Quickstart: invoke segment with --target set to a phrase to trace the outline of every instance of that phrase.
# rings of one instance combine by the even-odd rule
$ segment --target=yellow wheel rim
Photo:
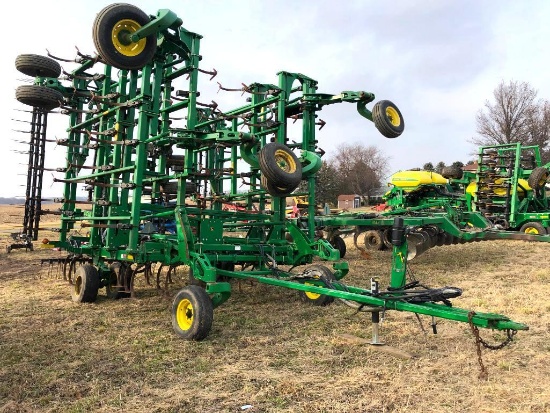
[[[296,171],[296,163],[292,157],[288,152],[281,150],[276,150],[274,157],[277,164],[279,168],[289,173],[292,173]]]
[[[185,299],[178,304],[176,312],[176,319],[179,327],[183,330],[189,330],[193,324],[194,316],[193,306],[189,300]]]
[[[401,122],[400,117],[397,111],[394,107],[390,106],[386,108],[386,115],[390,122],[394,127],[396,127],[400,126]]]
[[[135,43],[129,40],[129,36],[141,28],[141,25],[135,21],[130,19],[124,19],[116,23],[112,31],[112,42],[118,52],[125,56],[133,57],[138,55],[144,51],[146,44],[146,39],[142,39]]]
[[[318,299],[321,295],[321,294],[310,292],[305,292],[305,294],[309,299],[314,300]],[[309,285],[314,286],[314,284],[305,282],[304,285]]]
[[[525,229],[525,233],[528,234],[538,235],[540,234],[538,230],[537,229],[533,227],[530,227]]]

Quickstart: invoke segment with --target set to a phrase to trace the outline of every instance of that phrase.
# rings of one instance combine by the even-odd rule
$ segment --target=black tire
[[[202,287],[191,285],[184,288],[178,292],[174,299],[172,307],[172,325],[175,332],[183,339],[188,340],[200,341],[207,337],[211,329],[213,321],[213,305],[211,299]]]
[[[130,297],[130,294],[132,271],[131,267],[125,263],[116,262],[110,265],[110,269],[111,271],[109,275],[111,282],[105,286],[106,296],[110,299],[115,299],[126,298]],[[118,285],[119,283],[119,278],[121,282],[122,280],[122,285]]]
[[[462,168],[455,166],[449,166],[442,168],[441,173],[442,176],[447,179],[461,179],[463,176],[463,172]]]
[[[384,248],[384,244],[381,231],[376,230],[369,230],[364,233],[364,245],[367,250],[381,250]]]
[[[100,283],[99,274],[96,268],[88,263],[77,268],[75,275],[74,283],[72,287],[72,300],[76,302],[85,303],[95,302],[97,298]]]
[[[140,9],[130,4],[120,3],[116,3],[108,6],[101,10],[97,15],[93,24],[93,38],[94,44],[99,54],[105,63],[120,69],[127,70],[140,69],[149,63],[152,59],[156,51],[156,36],[152,35],[148,36],[137,43],[128,42],[120,36],[123,34],[133,33],[143,26],[150,22],[149,16]]]
[[[288,189],[276,186],[276,185],[269,181],[267,177],[263,175],[262,175],[260,179],[261,187],[266,190],[269,194],[275,197],[284,197],[289,195],[293,192],[295,188]]]
[[[336,280],[331,270],[325,266],[321,265],[312,265],[305,270],[303,274],[309,276],[315,280],[315,282],[306,282],[303,284],[307,285],[324,286],[329,287],[329,284]],[[334,297],[310,292],[300,291],[299,294],[301,300],[310,304],[317,306],[325,306],[330,304],[334,301]]]
[[[61,73],[61,66],[57,61],[51,58],[44,56],[32,54],[23,54],[16,57],[15,62],[15,66],[18,71],[28,76],[35,77],[41,77],[58,78]]]
[[[268,182],[276,187],[284,189],[291,192],[298,186],[302,178],[302,167],[296,155],[285,145],[280,143],[272,142],[264,146],[259,153],[259,162],[260,170],[266,178]]]
[[[546,235],[548,234],[547,230],[543,225],[538,222],[529,222],[525,224],[520,228],[520,232],[523,233],[534,235]]]
[[[48,111],[60,106],[63,101],[63,94],[56,90],[44,86],[36,85],[20,85],[16,90],[16,99],[23,104],[44,109]]]
[[[404,120],[398,108],[391,101],[385,100],[381,100],[374,105],[372,112],[372,118],[375,125],[382,135],[388,138],[395,138],[401,135],[404,130]]]
[[[330,244],[336,249],[340,252],[340,259],[344,258],[347,251],[347,247],[345,242],[342,237],[341,237],[337,235],[330,240]]]
[[[549,177],[549,172],[547,168],[543,167],[536,167],[531,173],[528,179],[528,184],[533,190],[537,190],[542,189],[545,185]]]

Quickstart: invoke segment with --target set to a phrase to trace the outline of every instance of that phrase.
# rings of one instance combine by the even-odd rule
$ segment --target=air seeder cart
[[[169,10],[161,10],[153,17],[128,4],[112,4],[99,12],[93,26],[93,38],[99,56],[78,55],[75,68],[60,78],[37,75],[33,84],[17,88],[18,101],[47,111],[57,106],[70,117],[67,138],[56,142],[67,147],[64,175],[55,179],[62,184],[60,240],[51,243],[70,253],[63,261],[65,275],[72,283],[73,301],[94,302],[101,287],[112,299],[133,293],[133,281],[137,273],[151,274],[156,263],[171,269],[188,264],[193,281],[178,292],[173,301],[172,316],[174,331],[184,339],[201,340],[209,334],[213,318],[213,309],[229,299],[231,288],[230,279],[245,279],[296,290],[308,301],[323,306],[336,298],[372,312],[376,324],[380,310],[393,309],[472,323],[470,325],[514,332],[528,327],[497,314],[476,314],[450,306],[449,299],[461,294],[458,288],[427,289],[406,281],[406,232],[410,230],[398,219],[391,219],[394,264],[389,288],[382,291],[374,277],[370,288],[349,287],[342,282],[349,265],[340,259],[339,252],[323,239],[315,239],[314,205],[315,175],[322,163],[316,137],[317,113],[327,105],[346,102],[355,104],[360,114],[371,121],[384,136],[394,138],[401,134],[405,125],[397,107],[387,100],[378,101],[370,111],[365,107],[375,99],[374,93],[351,90],[336,94],[319,93],[316,80],[299,73],[279,72],[277,84],[253,83],[234,88],[219,86],[220,92],[246,94],[247,102],[235,109],[222,111],[214,101],[209,102],[198,92],[198,79],[202,73],[214,78],[217,72],[200,69],[200,35],[182,28],[182,20]],[[303,179],[308,183],[310,217],[303,228],[285,217],[286,200]],[[291,137],[291,122],[301,123],[301,130]],[[89,193],[86,201],[78,198],[82,187]],[[223,208],[229,203],[237,202],[246,208]],[[318,259],[333,263],[330,267],[314,261]]]

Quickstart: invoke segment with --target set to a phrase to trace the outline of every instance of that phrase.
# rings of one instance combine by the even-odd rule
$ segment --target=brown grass
[[[439,320],[437,335],[431,334],[430,319],[422,316],[423,333],[414,314],[387,312],[380,332],[385,343],[416,355],[408,361],[377,351],[370,346],[345,344],[338,336],[345,333],[370,338],[370,317],[338,304],[323,308],[309,307],[300,301],[295,291],[262,285],[236,284],[231,299],[215,311],[214,327],[206,340],[198,343],[182,341],[173,334],[170,323],[171,298],[186,282],[185,270],[179,271],[167,295],[138,280],[137,299],[110,301],[101,294],[97,302],[88,306],[71,302],[68,284],[46,266],[40,267],[40,259],[60,253],[49,250],[1,252],[0,282],[0,412],[106,412],[121,411],[144,412],[239,412],[244,405],[253,405],[251,412],[550,412],[550,301],[548,245],[515,241],[495,241],[433,248],[412,263],[417,278],[432,286],[453,285],[464,289],[463,297],[454,300],[455,306],[505,314],[530,326],[530,331],[519,333],[511,346],[496,352],[483,351],[483,360],[489,371],[489,381],[478,381],[479,368],[472,335],[467,324]],[[365,261],[351,245],[347,257],[351,270],[346,279],[347,284],[366,286],[371,276],[377,275],[385,286],[389,277],[389,253],[377,252]],[[20,209],[0,207],[0,224],[18,223]],[[502,339],[502,334],[481,330],[486,340]],[[1,251],[12,241],[5,232],[0,245]]]

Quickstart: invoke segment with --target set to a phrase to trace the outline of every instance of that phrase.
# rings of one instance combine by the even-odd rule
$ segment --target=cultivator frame
[[[199,69],[201,36],[182,28],[182,21],[170,10],[159,10],[156,16],[148,16],[134,6],[118,3],[104,8],[96,17],[92,34],[99,56],[78,55],[78,67],[66,75],[66,79],[37,76],[29,99],[18,94],[19,101],[36,107],[36,101],[53,104],[56,99],[69,118],[65,175],[55,180],[62,183],[60,239],[50,243],[70,253],[63,261],[67,277],[73,282],[73,299],[78,302],[93,302],[102,286],[113,299],[133,292],[133,279],[140,270],[150,276],[153,262],[172,268],[189,265],[192,285],[183,288],[174,299],[171,317],[175,332],[185,339],[201,340],[209,334],[214,308],[230,298],[230,279],[252,279],[258,282],[298,290],[305,300],[322,306],[337,298],[360,309],[369,308],[376,326],[379,313],[388,309],[425,314],[501,330],[522,330],[528,327],[497,314],[476,314],[450,307],[448,300],[461,294],[459,288],[427,289],[406,282],[407,228],[402,219],[386,218],[383,225],[392,226],[393,266],[389,290],[381,291],[374,276],[369,289],[347,286],[341,281],[348,272],[348,264],[340,259],[339,251],[324,239],[315,239],[316,225],[314,214],[315,175],[321,165],[321,151],[316,138],[317,113],[326,105],[346,102],[355,104],[359,114],[373,122],[384,137],[397,138],[405,127],[399,110],[389,101],[378,101],[371,111],[365,107],[376,98],[372,92],[346,91],[336,95],[317,92],[316,80],[299,73],[278,72],[278,84],[253,83],[234,89],[218,86],[222,92],[236,91],[249,97],[246,105],[223,113],[216,103],[199,102],[198,80],[201,72],[213,77],[218,72]],[[310,215],[301,224],[285,217],[286,200],[302,180],[307,181]],[[289,122],[301,121],[301,140],[290,140]],[[317,259],[332,262],[332,269],[318,264],[298,270]],[[79,199],[77,188],[84,185],[88,193],[87,201]],[[104,63],[104,73],[92,73],[98,63]],[[227,211],[226,204],[239,203],[242,207]],[[83,204],[91,205],[90,211],[79,206]]]

